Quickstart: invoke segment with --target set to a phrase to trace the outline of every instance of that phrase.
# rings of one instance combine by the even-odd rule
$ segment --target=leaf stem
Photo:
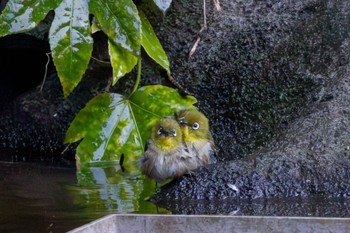
[[[137,90],[140,82],[141,76],[141,57],[138,58],[137,71],[137,76],[135,84],[132,92],[131,95]]]

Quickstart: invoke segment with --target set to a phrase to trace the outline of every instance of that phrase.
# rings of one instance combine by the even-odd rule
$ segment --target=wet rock
[[[176,14],[170,10],[166,24],[179,23],[177,27],[172,28],[172,33],[161,33],[163,40],[173,42],[174,46],[185,44],[182,48],[170,53],[173,69],[173,75],[179,84],[197,97],[199,101],[199,107],[210,119],[215,140],[219,149],[218,156],[223,162],[203,168],[190,177],[186,176],[163,187],[150,201],[157,203],[165,203],[175,199],[179,204],[184,200],[222,200],[229,198],[250,199],[320,195],[326,197],[349,197],[349,138],[349,63],[349,33],[350,25],[348,20],[350,5],[348,1],[301,1],[293,3],[289,1],[221,1],[223,12],[217,15],[212,9],[208,32],[201,36],[201,40],[193,57],[188,58],[188,52],[197,36],[189,20],[196,13],[188,14],[176,22]],[[183,3],[173,3],[173,11],[187,11]],[[187,31],[188,37],[181,37],[179,31]],[[179,211],[184,212],[190,210],[185,207]],[[167,47],[171,51],[175,50]]]
[[[216,12],[213,4],[207,4],[208,31],[199,34],[203,21],[202,2],[174,1],[163,19],[148,13],[154,25],[158,25],[157,33],[169,57],[171,63],[172,75],[180,87],[196,96],[199,102],[198,107],[209,117],[219,152],[219,159],[225,161],[244,157],[255,149],[264,146],[277,132],[286,128],[288,124],[298,117],[307,114],[310,106],[317,98],[318,93],[328,81],[332,71],[338,67],[349,63],[349,33],[350,27],[348,19],[349,2],[344,0],[329,1],[307,0],[295,2],[287,1],[259,1],[221,0],[222,13]],[[189,53],[199,35],[201,39],[193,56],[189,58]]]
[[[349,115],[350,109],[350,67],[339,72],[335,73],[329,87],[325,90],[324,97],[334,93],[333,98],[326,101],[322,101],[313,106],[311,113],[306,116],[299,118],[291,124],[286,131],[277,135],[271,143],[263,149],[251,154],[248,160],[240,160],[214,164],[200,169],[197,173],[172,182],[162,187],[161,191],[152,197],[151,201],[156,203],[175,200],[223,200],[228,198],[251,199],[278,197],[304,197],[316,195],[324,197],[350,197],[349,187],[350,183],[350,152],[349,148],[350,136],[350,119]]]

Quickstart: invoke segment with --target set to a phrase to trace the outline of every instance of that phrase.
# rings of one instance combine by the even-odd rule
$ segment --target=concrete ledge
[[[286,232],[290,233],[297,232],[301,232],[305,233],[310,232],[350,232],[350,218],[331,218],[309,217],[277,217],[243,216],[232,216],[188,215],[171,215],[113,214],[99,219],[68,232],[71,233],[118,233],[123,232],[134,233],[141,233],[146,232],[154,233],[189,232],[194,233],[211,232],[215,233],[218,232],[222,233],[229,232],[266,232],[270,233],[279,232]]]

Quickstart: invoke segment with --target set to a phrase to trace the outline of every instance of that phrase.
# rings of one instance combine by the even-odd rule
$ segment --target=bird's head
[[[178,147],[182,140],[182,134],[181,129],[178,123],[175,119],[166,117],[164,117],[159,120],[153,127],[151,133],[151,137],[155,143],[157,147],[163,150],[170,150],[175,148]]]
[[[207,139],[210,137],[209,126],[209,121],[206,116],[202,113],[194,109],[185,109],[187,110],[183,110],[179,111],[176,115],[176,118],[181,128],[183,135],[185,141],[189,141],[192,142],[199,139]]]

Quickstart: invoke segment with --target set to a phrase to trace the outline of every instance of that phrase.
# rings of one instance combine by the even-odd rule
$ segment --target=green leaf
[[[144,15],[140,13],[140,16],[142,24],[142,45],[145,50],[149,56],[166,70],[170,75],[170,71],[168,58],[153,29],[150,23]]]
[[[76,153],[77,167],[83,166],[87,164],[104,161],[114,161],[119,160],[121,154],[124,154],[126,162],[133,163],[139,155],[143,153],[145,144],[149,136],[150,130],[153,124],[163,116],[172,115],[178,110],[188,108],[196,108],[192,105],[197,102],[193,96],[182,97],[177,90],[167,87],[159,85],[140,87],[132,96],[128,99],[119,94],[111,93],[105,93],[97,96],[90,101],[77,115],[68,129],[65,142],[70,143],[77,141],[83,138],[78,147]]]
[[[88,65],[92,50],[92,45],[93,41],[91,35],[89,19],[88,4],[87,0],[63,0],[59,6],[55,10],[55,17],[52,23],[49,33],[50,43],[53,59],[63,88],[64,96],[67,97],[80,81]]]
[[[140,20],[137,9],[132,0],[90,0],[89,5],[91,13],[95,15],[99,23],[99,26],[103,32],[107,35],[110,41],[132,53],[136,56],[140,56],[141,34],[141,25]]]
[[[66,142],[73,142],[80,139],[81,137],[85,137],[79,145],[76,152],[76,157],[78,168],[80,163],[83,164],[91,162],[108,161],[118,160],[121,153],[126,153],[130,156],[134,153],[143,148],[133,148],[133,146],[140,144],[134,124],[131,117],[128,102],[122,95],[106,93],[97,96],[90,101],[87,105],[75,118],[67,132]],[[111,140],[112,138],[116,138],[115,134],[119,136],[117,140]],[[136,135],[136,137],[129,137],[132,135]],[[129,148],[126,147],[130,144]]]
[[[0,16],[0,37],[7,35],[12,34],[28,31],[36,26],[40,21],[44,19],[48,12],[56,8],[62,0],[40,0],[42,1],[34,0],[10,0],[3,11]]]
[[[127,73],[128,73],[133,69],[137,62],[138,58],[132,53],[127,50],[116,44],[114,44],[109,41],[108,43],[109,47],[109,53],[111,58],[111,62],[113,69],[113,80],[112,84],[115,85],[116,82]]]

